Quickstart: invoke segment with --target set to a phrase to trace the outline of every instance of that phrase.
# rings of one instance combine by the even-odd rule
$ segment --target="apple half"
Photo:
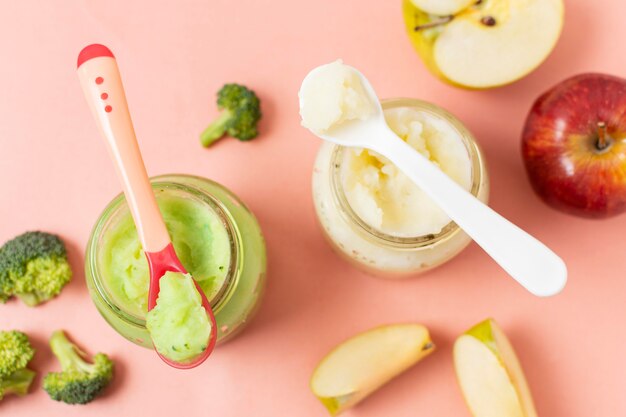
[[[469,409],[474,417],[537,417],[530,391],[520,364],[512,347],[506,336],[493,319],[488,319],[473,327],[457,339],[454,346],[454,361],[458,381]]]
[[[313,373],[310,384],[311,390],[333,416],[353,406],[393,378],[409,368],[434,351],[434,347],[427,328],[418,324],[394,324],[375,328],[357,335],[343,342],[324,357]]]
[[[562,30],[564,13],[563,0],[404,0],[403,11],[405,23],[411,42],[430,70],[445,81],[451,84],[468,88],[487,88],[508,84],[525,76],[541,64],[554,48]]]

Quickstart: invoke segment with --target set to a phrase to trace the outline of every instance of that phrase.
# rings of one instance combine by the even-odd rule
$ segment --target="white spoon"
[[[375,108],[374,112],[368,119],[346,121],[323,133],[312,132],[323,139],[341,146],[364,148],[377,152],[390,160],[439,205],[442,210],[480,246],[511,276],[531,293],[537,296],[551,296],[560,292],[565,286],[567,279],[567,269],[564,261],[542,243],[494,211],[452,180],[436,166],[396,135],[387,125],[378,97],[368,80],[356,69],[352,68],[358,75],[364,88]],[[310,72],[302,83],[303,88],[317,74],[319,67]]]

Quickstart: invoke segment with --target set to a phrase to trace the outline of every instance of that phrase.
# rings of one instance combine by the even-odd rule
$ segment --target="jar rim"
[[[236,223],[229,210],[221,201],[206,191],[189,184],[179,181],[185,178],[215,183],[208,179],[200,177],[182,174],[167,174],[149,178],[153,188],[181,191],[187,193],[208,206],[217,214],[225,228],[229,240],[230,252],[230,260],[226,276],[217,294],[209,301],[215,314],[225,305],[231,297],[241,274],[241,238]],[[112,199],[99,216],[90,237],[86,257],[92,276],[92,281],[98,296],[119,318],[139,327],[145,327],[145,319],[137,316],[121,308],[107,290],[99,267],[98,256],[98,242],[105,232],[111,220],[126,204],[125,194],[120,193]]]
[[[412,237],[401,237],[385,233],[371,226],[354,211],[348,201],[341,179],[341,162],[346,148],[339,145],[333,145],[330,160],[331,167],[330,184],[334,202],[340,207],[340,213],[349,224],[353,225],[356,231],[370,239],[376,240],[379,244],[398,249],[415,249],[440,243],[448,240],[462,231],[457,224],[452,221],[445,225],[439,233]],[[480,149],[473,135],[463,124],[460,120],[446,110],[432,103],[413,98],[393,98],[380,100],[383,110],[398,108],[410,108],[425,112],[439,119],[443,119],[451,124],[463,142],[471,160],[471,174],[472,184],[470,190],[471,194],[478,197],[483,185],[484,171],[483,173],[484,161]]]

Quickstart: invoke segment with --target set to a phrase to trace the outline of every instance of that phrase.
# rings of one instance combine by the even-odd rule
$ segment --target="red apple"
[[[626,211],[626,80],[614,76],[601,74],[582,74],[565,80],[539,97],[533,105],[526,121],[522,139],[522,152],[527,172],[533,187],[540,197],[550,205],[565,212],[585,217],[602,218],[613,216]]]

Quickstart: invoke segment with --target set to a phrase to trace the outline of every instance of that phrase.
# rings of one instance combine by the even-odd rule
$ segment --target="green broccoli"
[[[232,137],[236,138],[242,141],[248,141],[254,138],[258,135],[257,125],[261,117],[260,105],[260,101],[254,92],[244,86],[236,84],[225,84],[219,91],[217,95],[217,106],[222,112],[202,133],[200,137],[203,146],[208,147],[227,133]]]
[[[92,364],[87,361],[86,354],[69,340],[61,329],[54,332],[50,340],[51,349],[61,364],[62,372],[48,373],[43,379],[43,388],[53,400],[60,401],[70,404],[87,404],[100,395],[113,379],[113,363],[109,357],[101,352],[93,356]]]
[[[36,373],[26,367],[31,360],[34,355],[34,351],[26,334],[18,331],[0,331],[0,401],[7,394],[26,395]]]
[[[30,386],[36,374],[35,372],[29,369],[21,369],[4,378],[0,378],[0,401],[8,394],[14,394],[19,396],[23,396],[27,394]]]
[[[70,281],[72,274],[67,258],[66,249],[63,242],[58,236],[43,232],[27,232],[5,243],[0,249],[0,302],[4,302],[12,296],[16,296],[29,306],[35,306],[48,300],[58,295],[64,286]]]

